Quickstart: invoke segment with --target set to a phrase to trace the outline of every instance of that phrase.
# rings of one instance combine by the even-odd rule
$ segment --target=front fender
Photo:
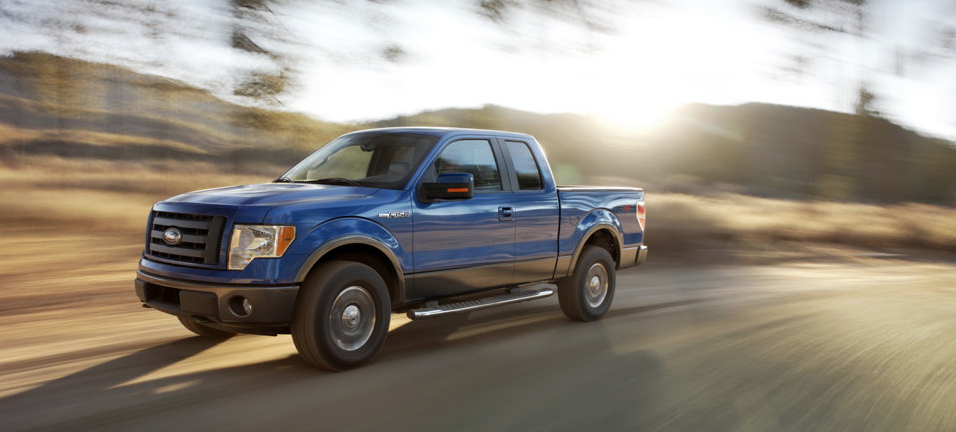
[[[361,245],[373,247],[387,257],[391,265],[398,276],[399,284],[404,285],[403,277],[406,270],[411,268],[410,254],[402,246],[398,239],[386,228],[374,222],[362,218],[351,217],[332,220],[319,225],[305,236],[298,248],[312,251],[304,261],[296,276],[296,282],[304,281],[309,272],[315,264],[330,252],[342,246],[351,245]],[[400,286],[400,290],[404,292],[404,286]]]

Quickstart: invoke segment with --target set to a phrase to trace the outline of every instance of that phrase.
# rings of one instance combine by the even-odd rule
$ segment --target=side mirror
[[[473,175],[469,173],[447,173],[438,175],[436,182],[430,182],[422,183],[422,195],[425,200],[452,199],[471,199],[474,195],[474,182]]]

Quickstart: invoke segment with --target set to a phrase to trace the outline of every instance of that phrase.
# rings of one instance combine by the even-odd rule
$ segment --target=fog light
[[[241,296],[236,296],[231,298],[229,304],[231,312],[235,315],[241,317],[245,317],[250,315],[253,309],[253,307],[249,299]]]

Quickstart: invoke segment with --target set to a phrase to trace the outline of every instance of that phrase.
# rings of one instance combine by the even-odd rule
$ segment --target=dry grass
[[[658,252],[679,252],[723,242],[764,249],[775,244],[818,243],[870,248],[917,248],[956,251],[956,209],[914,203],[889,206],[827,202],[809,202],[759,198],[729,193],[706,197],[680,194],[660,194],[648,191],[648,243]],[[269,170],[241,174],[220,172],[215,165],[196,162],[172,166],[165,162],[146,163],[37,157],[23,160],[12,166],[0,166],[0,232],[8,234],[42,232],[41,236],[73,235],[80,232],[106,234],[139,243],[151,204],[161,199],[188,191],[213,187],[269,181],[280,173]]]
[[[0,122],[0,145],[7,145],[11,143],[22,142],[45,138],[45,133],[41,131],[27,129],[11,126]]]
[[[135,146],[153,146],[200,154],[209,152],[199,147],[177,141],[125,134],[92,131],[77,129],[31,129],[13,128],[0,123],[0,145],[8,145],[16,143],[35,141],[55,141],[95,146],[114,147],[130,146],[135,150]]]
[[[62,229],[118,233],[133,233],[140,235],[151,207],[153,203],[167,197],[194,190],[239,184],[269,181],[280,173],[252,173],[244,175],[220,172],[213,164],[188,163],[172,168],[164,163],[143,164],[95,160],[67,159],[47,157],[20,161],[16,167],[0,167],[0,222],[5,230],[27,231],[39,229],[48,232]]]
[[[167,197],[192,190],[237,184],[270,181],[277,173],[254,173],[243,175],[219,172],[213,164],[187,163],[173,169],[167,161],[147,164],[47,157],[29,157],[10,165],[0,164],[0,234],[3,246],[0,250],[0,316],[94,304],[136,305],[131,283],[143,244],[147,217],[153,203]]]
[[[814,201],[810,202],[760,198],[736,194],[726,194],[710,197],[676,194],[658,194],[648,193],[647,197],[648,213],[648,243],[667,249],[681,249],[697,242],[714,241],[732,241],[741,243],[794,242],[825,243],[870,248],[921,248],[956,251],[956,209],[922,204],[879,205]]]

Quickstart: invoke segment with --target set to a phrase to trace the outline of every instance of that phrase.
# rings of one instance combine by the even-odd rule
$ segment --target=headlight
[[[232,233],[230,244],[230,251],[228,263],[228,270],[243,270],[254,258],[274,258],[282,256],[295,237],[295,226],[236,225]]]

